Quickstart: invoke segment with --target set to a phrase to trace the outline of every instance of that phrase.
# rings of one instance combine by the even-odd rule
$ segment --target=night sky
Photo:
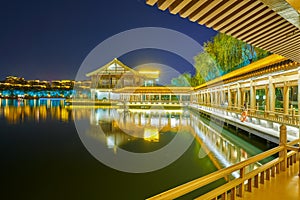
[[[6,76],[12,75],[24,77],[26,79],[54,80],[61,79],[74,79],[78,70],[86,56],[100,43],[111,36],[130,29],[144,27],[162,27],[172,29],[185,34],[202,44],[214,36],[216,32],[212,30],[191,22],[187,19],[180,18],[179,16],[170,14],[167,10],[163,12],[155,6],[153,7],[147,5],[144,0],[50,0],[46,1],[34,0],[2,0],[0,4],[0,22],[1,26],[0,31],[0,80],[4,80]],[[156,62],[168,65],[182,73],[187,72],[193,73],[193,67],[180,58],[176,58],[173,54],[162,51],[150,49],[149,51],[143,50],[132,52],[120,57],[120,60],[129,66],[134,67],[140,64],[141,57],[149,62]]]

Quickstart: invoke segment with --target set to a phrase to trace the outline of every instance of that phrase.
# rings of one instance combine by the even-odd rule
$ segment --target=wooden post
[[[285,125],[281,125],[280,128],[280,145],[286,147],[287,142],[287,134],[286,127]],[[283,151],[279,152],[279,158],[283,158],[283,162],[281,162],[281,167],[280,167],[282,171],[285,171],[286,170],[287,162],[287,152],[286,148]]]
[[[239,197],[243,197],[245,187],[244,189],[244,181],[239,185],[239,189],[238,192],[239,190],[238,195]],[[244,179],[245,173],[245,168],[241,168],[240,171],[240,178],[243,179]]]

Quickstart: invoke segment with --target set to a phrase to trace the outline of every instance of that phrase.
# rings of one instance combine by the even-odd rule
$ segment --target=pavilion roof
[[[100,73],[100,75],[110,67],[113,65],[118,66],[122,68],[126,71],[132,72],[134,74],[140,76],[140,74],[136,71],[126,65],[120,61],[116,58],[113,59],[113,60],[101,67],[93,71],[86,74],[87,78],[88,77],[95,75],[99,75]]]

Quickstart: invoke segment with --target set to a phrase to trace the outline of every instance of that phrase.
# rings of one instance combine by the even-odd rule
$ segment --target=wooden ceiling
[[[164,10],[168,9],[171,14],[178,14],[183,18],[187,18],[191,21],[234,37],[252,45],[283,56],[299,63],[300,63],[300,28],[298,28],[300,24],[294,24],[288,19],[289,15],[284,16],[278,14],[279,12],[271,6],[257,0],[146,0],[147,4],[152,6],[156,4],[160,10]],[[292,7],[287,3],[285,4],[280,4],[281,7]],[[297,16],[295,17],[300,16],[296,10]]]

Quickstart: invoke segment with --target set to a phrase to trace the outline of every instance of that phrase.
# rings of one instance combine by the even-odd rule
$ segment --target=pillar
[[[283,91],[283,108],[284,114],[288,114],[289,104],[289,87],[285,81]]]
[[[298,69],[298,93],[297,97],[298,105],[298,115],[300,115],[300,66]],[[300,129],[299,130],[300,132]]]
[[[222,103],[223,104],[225,100],[225,93],[223,89],[220,91],[220,103]]]
[[[270,110],[270,106],[269,99],[270,99],[269,94],[269,88],[266,84],[265,91],[265,104],[266,108],[265,106],[265,111],[269,111]]]
[[[286,147],[287,142],[287,134],[286,127],[285,125],[281,125],[280,128],[280,143],[279,145]],[[287,152],[286,148],[283,151],[279,152],[279,158],[283,158],[283,162],[282,160],[281,165],[280,167],[282,171],[285,171],[286,170],[287,162]]]
[[[234,107],[236,108],[238,105],[238,92],[236,91],[234,95]]]
[[[228,106],[230,109],[232,105],[231,96],[231,92],[229,86],[228,89]]]
[[[255,109],[256,107],[256,97],[255,86],[254,86],[252,81],[251,80],[250,87],[250,107],[251,109]]]
[[[238,109],[240,109],[242,105],[242,96],[241,91],[240,84],[238,84],[237,89],[237,105]]]
[[[248,102],[246,100],[246,94],[245,89],[243,92],[241,88],[242,96],[242,105],[244,105],[244,102]]]
[[[274,112],[275,110],[275,103],[276,99],[275,92],[275,85],[274,85],[272,77],[269,77],[269,111]]]

